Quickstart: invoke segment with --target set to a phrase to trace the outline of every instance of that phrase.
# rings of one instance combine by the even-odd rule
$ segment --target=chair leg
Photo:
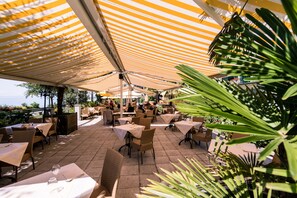
[[[35,164],[34,159],[35,158],[31,157],[32,162],[33,170],[35,170]]]
[[[206,145],[208,151],[208,143],[206,141]]]
[[[142,151],[140,151],[141,157],[141,164],[143,164],[143,158]]]
[[[152,152],[153,150],[153,157],[155,161],[155,152],[153,147]]]
[[[50,146],[50,136],[48,136],[49,139],[48,142]]]
[[[56,132],[56,142],[58,139],[58,134]]]
[[[15,172],[15,182],[17,182],[18,168],[17,166],[14,166]]]
[[[139,152],[141,151],[137,151],[137,154],[138,164],[139,166]]]
[[[43,140],[41,141],[42,151],[44,149]]]
[[[128,150],[128,154],[130,159],[131,158],[131,154],[132,150],[131,152],[132,149],[129,145]]]

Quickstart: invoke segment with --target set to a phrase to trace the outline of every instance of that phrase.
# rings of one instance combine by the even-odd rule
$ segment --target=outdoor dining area
[[[188,150],[190,147],[178,146],[178,138],[183,137],[170,131],[167,137],[164,133],[163,121],[151,123],[151,118],[147,118],[150,122],[147,126],[141,125],[143,123],[127,123],[112,127],[112,125],[104,125],[102,115],[92,120],[92,124],[82,124],[79,129],[66,137],[60,136],[57,141],[52,141],[51,144],[45,144],[43,150],[39,144],[33,147],[32,141],[27,143],[18,143],[14,139],[15,133],[19,132],[18,130],[14,131],[14,127],[29,127],[20,132],[29,136],[30,131],[35,133],[35,129],[39,127],[44,133],[48,132],[49,128],[43,128],[42,124],[33,124],[23,126],[19,125],[6,128],[6,133],[12,134],[13,137],[10,143],[1,143],[0,157],[2,162],[17,168],[19,172],[17,177],[13,174],[9,176],[5,175],[5,170],[11,173],[8,168],[3,168],[0,183],[4,182],[8,182],[8,186],[0,188],[1,197],[15,197],[19,194],[24,193],[28,193],[34,196],[40,194],[53,196],[60,193],[58,187],[62,187],[60,196],[71,192],[72,195],[90,196],[101,177],[106,149],[110,148],[122,155],[124,160],[118,188],[117,197],[128,197],[139,192],[139,188],[147,183],[146,178],[155,178],[153,172],[157,172],[160,167],[173,168],[168,161],[176,162],[173,156],[185,158],[179,150]],[[146,128],[151,128],[151,147],[141,148],[137,141],[147,141],[144,135],[150,130]],[[28,145],[33,152],[31,157],[34,157],[35,163],[31,163],[31,159],[23,161],[24,154]],[[200,156],[207,164],[206,148],[196,148],[200,150]],[[57,174],[54,173],[52,166],[57,164],[61,167]],[[187,157],[196,156],[197,152],[189,150]],[[84,183],[85,188],[80,188],[75,191],[71,191],[75,186],[79,186]],[[138,157],[137,150],[142,151],[141,163]],[[177,141],[173,144],[171,144],[172,140],[166,139],[171,136]],[[53,177],[57,177],[57,182],[53,181],[53,185],[49,180]],[[169,140],[164,144],[159,144],[165,140]],[[153,152],[142,152],[151,149]],[[121,147],[124,142],[127,147]],[[10,184],[17,180],[20,182]],[[157,126],[161,122],[161,127]],[[166,151],[162,148],[166,147]]]
[[[297,141],[296,137],[297,113],[297,60],[296,56],[297,36],[297,4],[295,0],[269,0],[265,1],[251,0],[194,0],[172,1],[167,0],[145,1],[63,0],[39,1],[0,0],[0,79],[22,82],[19,86],[26,90],[25,97],[41,97],[43,106],[34,102],[30,105],[22,102],[21,106],[9,106],[0,101],[0,197],[111,197],[115,198],[182,197],[295,197],[297,193]],[[0,90],[0,96],[16,98],[17,93],[12,94],[10,89],[3,85]]]
[[[100,194],[102,189],[96,194],[99,185],[105,177],[113,177],[113,183],[105,193],[117,197],[131,197],[135,194],[140,192],[140,188],[148,184],[147,178],[158,179],[153,173],[160,172],[161,167],[167,170],[174,170],[172,164],[184,159],[195,157],[205,164],[210,164],[209,157],[214,147],[215,134],[211,130],[204,128],[204,117],[193,117],[182,114],[175,109],[171,112],[158,114],[155,119],[151,117],[145,113],[138,114],[137,108],[133,114],[127,114],[126,117],[118,118],[121,122],[104,123],[104,113],[89,120],[81,120],[79,129],[66,136],[60,135],[58,139],[49,143],[47,135],[54,123],[37,123],[19,124],[2,128],[3,134],[11,137],[0,144],[1,175],[0,182],[1,186],[0,193],[1,197],[16,197],[27,193],[32,196],[38,196],[43,195],[65,197],[93,197]],[[250,152],[260,152],[256,147],[242,146],[241,151],[237,146],[232,153],[246,155]],[[44,148],[39,144],[34,144],[35,132],[39,130],[43,137]],[[104,152],[111,152],[118,153],[120,157],[120,162],[115,162],[116,158],[108,162],[106,158],[116,154],[108,154]],[[119,166],[116,176],[111,176],[115,171],[113,164]],[[29,158],[24,156],[29,153]]]

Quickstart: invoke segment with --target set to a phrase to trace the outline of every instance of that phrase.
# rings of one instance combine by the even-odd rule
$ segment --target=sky
[[[19,81],[15,81],[3,79],[0,79],[0,105],[17,106],[21,106],[22,103],[27,103],[25,104],[29,105],[34,102],[36,102],[40,104],[40,107],[43,107],[43,101],[42,97],[30,97],[26,98],[25,96],[26,88],[16,86],[25,82]]]

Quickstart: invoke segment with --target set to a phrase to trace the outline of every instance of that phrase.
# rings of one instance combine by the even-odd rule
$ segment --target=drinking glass
[[[60,170],[60,165],[58,164],[54,164],[56,165],[53,165],[51,170],[54,175],[57,176]]]
[[[54,175],[56,176],[49,178],[48,183],[49,184],[53,183],[57,183],[58,181],[56,177],[58,174],[60,170],[60,165],[58,164],[56,164],[52,166],[51,171],[53,174]]]

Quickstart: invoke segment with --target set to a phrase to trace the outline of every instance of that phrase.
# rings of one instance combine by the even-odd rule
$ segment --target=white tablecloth
[[[127,121],[130,122],[132,121],[132,117],[121,117],[123,118],[118,118],[119,123],[122,125],[123,125],[127,123]]]
[[[129,124],[125,124],[127,125],[122,125],[114,127],[113,128],[114,131],[120,140],[124,140],[125,137],[128,131],[135,137],[138,138],[140,138],[143,130],[145,129],[145,126],[139,125],[133,124],[135,125]]]
[[[43,135],[46,136],[47,136],[48,133],[52,125],[52,123],[33,123],[33,125],[28,123],[26,124],[17,124],[5,127],[7,131],[8,134],[11,134],[12,133],[12,129],[10,128],[14,127],[19,128],[25,127],[28,128],[37,128],[42,131]]]
[[[194,127],[198,129],[202,124],[202,122],[185,121],[178,121],[180,122],[176,122],[174,123],[177,128],[185,135],[186,135],[189,130],[193,127]]]
[[[169,124],[172,119],[177,118],[181,115],[179,114],[163,114],[161,115],[160,115],[163,120],[166,124]]]
[[[50,171],[27,179],[13,184],[5,187],[0,188],[0,198],[33,198],[37,197],[44,198],[71,198],[75,197],[88,198],[91,194],[96,183],[97,182],[90,177],[74,163],[67,165],[62,167],[57,177],[58,181],[57,183],[48,184],[48,179],[54,176]],[[74,179],[70,183],[68,179],[72,178]]]
[[[239,156],[239,155],[243,156],[248,154],[250,152],[255,153],[259,153],[259,150],[257,149],[255,144],[249,143],[241,143],[243,144],[232,145],[228,145],[228,152],[230,152],[234,154]]]
[[[20,166],[21,161],[24,154],[26,150],[28,143],[2,143],[4,144],[0,144],[0,161],[16,166]]]
[[[234,154],[238,156],[240,155],[243,156],[248,154],[249,152],[256,153],[258,154],[260,151],[261,150],[257,149],[256,145],[251,143],[246,143],[231,145],[226,145],[226,143],[222,145],[222,140],[217,140],[217,148],[218,150],[220,144],[221,146],[220,148],[221,152],[225,152],[226,151],[226,147],[228,147],[227,152],[233,153]],[[215,142],[216,142],[213,138],[210,143],[209,150],[209,152],[213,152],[215,146]]]

